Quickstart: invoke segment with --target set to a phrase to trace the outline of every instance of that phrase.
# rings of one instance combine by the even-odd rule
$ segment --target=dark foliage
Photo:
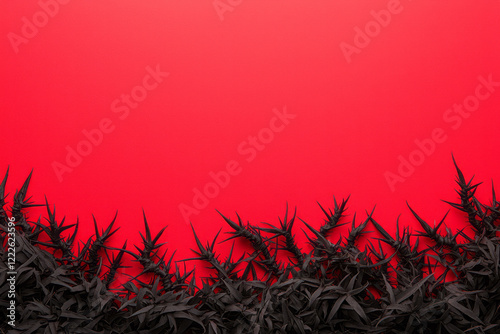
[[[473,232],[453,231],[445,226],[445,217],[434,227],[409,208],[423,230],[412,234],[408,228],[397,228],[396,235],[391,235],[375,220],[373,210],[359,223],[354,216],[347,236],[334,233],[343,222],[347,206],[347,199],[329,209],[320,205],[326,220],[317,228],[303,221],[312,250],[305,253],[297,243],[292,229],[299,218],[287,211],[278,226],[267,224],[260,226],[245,224],[239,216],[235,220],[220,214],[231,229],[229,239],[238,239],[252,247],[253,251],[233,260],[233,247],[227,259],[221,259],[216,252],[216,244],[220,231],[212,242],[204,244],[192,229],[197,246],[194,258],[184,260],[203,260],[213,269],[213,275],[202,280],[201,286],[196,286],[193,271],[181,271],[172,254],[168,256],[159,240],[165,229],[153,236],[144,214],[145,234],[141,233],[142,244],[133,251],[108,247],[108,241],[117,230],[113,228],[117,217],[104,229],[100,230],[94,218],[95,235],[84,244],[75,245],[78,222],[70,226],[59,220],[46,200],[47,222],[30,221],[26,212],[34,204],[26,197],[31,175],[14,195],[10,211],[16,219],[17,325],[14,329],[5,323],[0,326],[1,333],[304,333],[500,333],[500,244],[497,236],[500,208],[493,188],[491,204],[483,204],[475,196],[478,185],[466,180],[457,166],[458,202],[449,205],[463,212]],[[7,172],[0,186],[0,258],[0,280],[5,283],[8,271],[6,245],[7,227],[6,194]],[[113,290],[112,282],[120,275],[124,256],[131,256],[142,268],[140,275],[126,279],[126,283]],[[6,320],[8,285],[0,286],[0,318]],[[377,236],[365,238],[369,226],[373,226]],[[288,261],[278,261],[278,253],[288,255]],[[359,246],[363,236],[366,246]]]

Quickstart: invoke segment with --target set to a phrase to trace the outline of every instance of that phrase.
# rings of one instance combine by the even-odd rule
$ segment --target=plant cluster
[[[221,215],[230,228],[228,240],[238,238],[253,250],[233,259],[234,242],[228,257],[224,259],[216,252],[216,245],[220,232],[211,242],[203,243],[193,231],[197,247],[193,258],[175,262],[159,240],[165,229],[153,236],[144,214],[145,233],[141,233],[142,243],[132,251],[126,249],[126,243],[118,249],[109,246],[108,241],[116,232],[115,219],[104,229],[100,229],[94,218],[95,235],[86,242],[79,244],[75,241],[79,223],[68,225],[56,218],[55,210],[46,202],[47,215],[46,222],[29,220],[27,210],[34,205],[26,195],[32,174],[14,195],[10,211],[16,220],[17,326],[0,325],[1,333],[258,333],[500,333],[500,244],[497,235],[500,213],[500,207],[493,188],[491,204],[481,203],[474,195],[479,185],[467,180],[457,166],[458,202],[449,205],[463,212],[472,232],[454,231],[445,226],[445,217],[435,226],[431,226],[410,208],[422,229],[413,234],[408,227],[397,229],[396,236],[388,233],[370,211],[364,220],[356,222],[355,214],[347,235],[336,233],[339,226],[344,225],[348,199],[335,203],[331,209],[319,205],[326,218],[317,229],[287,210],[277,226],[268,224],[258,226],[245,223],[237,214],[235,219]],[[0,186],[0,274],[0,281],[5,282],[7,275],[6,234],[7,228],[6,193],[7,172]],[[117,288],[112,287],[123,266],[124,256],[131,256],[143,271]],[[194,271],[181,270],[179,265],[191,260],[204,260],[214,273],[202,279],[201,287],[195,284]],[[294,227],[300,219],[312,249],[305,253],[295,240]],[[6,283],[0,287],[0,318],[4,321],[8,304]],[[380,237],[363,237],[369,226],[373,226]],[[286,254],[288,261],[279,260],[278,254]]]

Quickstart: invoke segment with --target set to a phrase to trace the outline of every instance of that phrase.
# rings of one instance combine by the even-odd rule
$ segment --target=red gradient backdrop
[[[360,219],[377,204],[374,217],[392,232],[399,213],[402,224],[416,226],[405,201],[430,222],[443,216],[450,207],[440,200],[456,200],[452,152],[466,175],[485,182],[478,195],[487,200],[492,179],[500,181],[498,166],[498,124],[500,120],[500,34],[500,1],[305,1],[158,1],[75,1],[2,1],[0,27],[0,99],[2,127],[0,173],[10,167],[9,200],[33,168],[34,172],[29,194],[39,203],[46,198],[69,223],[81,219],[80,238],[85,241],[92,233],[92,213],[103,226],[110,222],[117,210],[120,231],[113,240],[114,245],[138,242],[144,208],[154,233],[168,224],[164,239],[179,258],[189,257],[195,241],[186,220],[191,221],[202,240],[210,240],[221,227],[227,228],[215,209],[234,218],[235,210],[247,221],[277,223],[288,202],[302,219],[317,227],[323,219],[316,201],[331,207],[334,195],[339,199],[351,195],[348,220],[357,211]],[[194,195],[213,181],[210,173],[225,170],[228,163],[238,164],[233,175],[217,190],[211,184],[208,191],[219,193],[204,202]],[[401,164],[400,156],[420,164],[395,179]],[[294,118],[283,126],[272,118],[285,108]],[[86,154],[67,163],[68,148]],[[448,218],[449,225],[458,224],[462,216],[455,212]],[[107,132],[100,137],[94,130],[105,122]],[[170,74],[156,77],[146,75],[155,69]],[[96,135],[90,148],[84,130]],[[426,143],[427,152],[419,154],[417,142]],[[467,108],[457,113],[452,106],[465,103]],[[434,130],[440,143],[428,144]],[[184,218],[179,207],[194,209]],[[478,77],[495,82],[486,86]],[[265,130],[272,120],[275,131]],[[386,179],[390,171],[393,187]]]

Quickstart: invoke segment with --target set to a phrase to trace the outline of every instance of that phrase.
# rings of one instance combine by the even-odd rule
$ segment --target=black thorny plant
[[[220,230],[211,242],[204,244],[193,231],[197,247],[196,257],[175,262],[159,241],[165,228],[153,236],[144,213],[145,234],[140,233],[143,243],[132,251],[110,247],[106,245],[118,229],[113,229],[117,217],[101,232],[94,218],[95,235],[86,242],[75,245],[78,223],[64,226],[64,217],[59,223],[54,209],[46,202],[47,222],[29,220],[26,210],[35,205],[26,197],[31,175],[14,195],[10,212],[16,219],[16,294],[17,319],[15,328],[5,324],[0,325],[0,333],[304,333],[500,333],[500,244],[497,236],[500,208],[493,189],[490,205],[482,204],[475,196],[478,184],[467,181],[453,159],[457,171],[458,203],[448,203],[454,208],[464,212],[472,233],[453,231],[445,225],[445,217],[435,226],[431,226],[410,207],[411,212],[423,229],[413,235],[408,227],[401,228],[398,221],[396,235],[390,235],[375,218],[373,210],[359,223],[354,215],[347,237],[342,237],[336,228],[344,224],[348,199],[334,203],[333,208],[320,207],[326,218],[318,229],[300,219],[312,250],[306,254],[297,243],[293,229],[299,217],[287,211],[278,226],[267,224],[256,226],[246,223],[236,213],[236,221],[219,213],[231,229],[229,238],[233,243],[228,257],[224,260],[215,252]],[[7,172],[0,186],[0,237],[4,247],[0,247],[0,280],[5,283],[7,276],[6,233],[7,229],[6,194]],[[194,271],[180,270],[178,263],[192,260],[205,260],[214,274],[201,280],[201,287],[195,286]],[[143,268],[139,276],[127,277],[125,284],[116,284],[125,277],[120,271],[126,253]],[[234,239],[240,239],[254,250],[233,260]],[[8,284],[3,284],[0,290],[0,307],[2,320],[6,319]],[[364,247],[359,241],[370,223],[379,233],[378,237],[364,238]],[[288,261],[278,260],[278,254],[288,255]],[[419,238],[426,240],[419,247]],[[73,234],[66,234],[73,227]]]

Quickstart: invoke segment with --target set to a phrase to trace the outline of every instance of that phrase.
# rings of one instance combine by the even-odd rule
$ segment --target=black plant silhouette
[[[117,215],[102,231],[94,218],[95,235],[86,242],[76,245],[78,222],[65,226],[65,219],[57,220],[55,211],[45,198],[47,213],[46,223],[30,220],[27,213],[34,205],[27,196],[32,173],[13,197],[10,212],[16,218],[17,322],[14,328],[5,323],[0,325],[0,332],[21,333],[500,333],[500,244],[497,236],[500,210],[493,187],[491,204],[483,204],[474,196],[479,184],[467,181],[453,158],[457,173],[458,202],[447,202],[455,209],[461,210],[473,233],[469,234],[446,227],[446,215],[433,227],[408,205],[409,209],[422,229],[414,234],[397,222],[396,235],[389,234],[376,219],[374,211],[368,212],[362,222],[357,222],[355,213],[347,236],[335,232],[345,221],[348,198],[339,203],[334,199],[332,209],[319,205],[326,218],[318,227],[299,218],[287,208],[278,225],[266,223],[259,226],[245,223],[237,213],[235,219],[219,213],[229,226],[228,239],[233,242],[228,258],[222,259],[215,246],[221,231],[206,245],[193,230],[196,257],[173,262],[174,254],[169,254],[161,240],[165,227],[153,236],[145,214],[141,245],[129,251],[125,242],[121,248],[109,247],[109,242],[117,231]],[[0,186],[0,271],[0,279],[5,282],[8,275],[7,234],[8,218],[7,171]],[[204,260],[212,270],[212,275],[202,278],[201,286],[196,286],[194,271],[186,271],[185,262],[193,260]],[[122,272],[124,256],[130,256],[142,269],[139,275],[127,278],[121,286],[114,281],[127,275]],[[307,252],[297,243],[294,232],[298,219],[304,224],[311,251]],[[8,284],[0,286],[0,317],[7,320]],[[254,251],[233,259],[235,241],[248,243]],[[288,261],[278,261],[278,254],[288,255]],[[365,234],[365,247],[360,247],[359,238]],[[375,227],[368,236],[369,226]],[[184,271],[178,266],[184,262]]]

